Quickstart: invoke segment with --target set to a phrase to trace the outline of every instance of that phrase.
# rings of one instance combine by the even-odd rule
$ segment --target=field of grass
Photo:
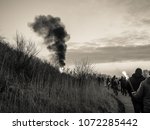
[[[129,96],[123,96],[123,95],[119,93],[120,94],[116,97],[120,100],[120,102],[121,100],[124,105],[125,109],[125,113],[134,113],[134,109],[132,104],[131,99]]]
[[[43,61],[36,57],[36,52],[32,44],[27,45],[26,41],[19,37],[18,36],[16,42],[18,47],[10,47],[9,44],[2,40],[0,40],[0,112],[24,112],[29,113],[27,112],[45,113],[58,112],[56,113],[62,112],[66,113],[67,112],[75,112],[79,113],[84,112],[95,112],[93,113],[102,112],[124,112],[124,108],[122,103],[116,99],[114,95],[109,92],[104,86],[102,80],[99,85],[96,74],[92,73],[86,65],[79,66],[72,71],[68,71],[65,73],[60,73],[57,67],[54,67],[47,62]],[[104,78],[102,75],[100,78]]]

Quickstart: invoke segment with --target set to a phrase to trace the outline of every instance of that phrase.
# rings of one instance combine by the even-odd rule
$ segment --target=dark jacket
[[[135,98],[140,99],[142,100],[143,104],[143,112],[150,113],[150,77],[148,78],[143,81],[142,82],[140,85],[140,86],[137,91],[137,92],[134,96]]]
[[[133,87],[134,91],[138,91],[137,90],[139,87],[141,82],[145,79],[142,75],[134,73],[132,76],[132,77],[129,78],[129,80],[131,83]],[[132,97],[132,94],[133,90],[132,90],[130,85],[128,81],[127,84],[127,89],[130,96]]]

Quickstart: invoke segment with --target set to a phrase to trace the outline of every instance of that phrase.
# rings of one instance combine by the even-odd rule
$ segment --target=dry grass
[[[99,86],[97,79],[97,75],[92,72],[91,68],[84,63],[80,66],[77,66],[75,70],[71,71],[67,71],[67,73],[60,73],[57,68],[53,67],[49,63],[41,61],[41,60],[35,57],[36,53],[35,49],[30,48],[32,45],[27,46],[25,40],[17,36],[17,49],[11,48],[5,41],[0,41],[0,102],[0,112],[66,112],[112,112],[119,112],[121,111],[119,107],[118,102],[107,90],[103,85],[102,81]]]

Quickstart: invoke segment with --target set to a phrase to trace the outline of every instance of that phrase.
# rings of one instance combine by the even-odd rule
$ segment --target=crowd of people
[[[109,90],[111,88],[115,94],[116,95],[118,95],[119,92],[121,92],[123,96],[124,94],[126,97],[127,93],[127,89],[126,88],[127,82],[126,78],[122,76],[119,78],[114,75],[113,77],[108,76],[105,81],[105,85]]]
[[[142,69],[141,68],[137,68],[130,78],[126,79],[127,78],[123,76],[119,78],[114,75],[113,77],[108,76],[105,80],[105,86],[109,89],[111,88],[116,96],[117,96],[120,91],[121,93],[121,94],[125,96],[129,95],[131,98],[132,103],[134,108],[134,112],[137,113],[149,113],[150,111],[150,72],[148,70],[142,71]]]

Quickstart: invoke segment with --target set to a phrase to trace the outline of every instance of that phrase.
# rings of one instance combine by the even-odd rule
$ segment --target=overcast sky
[[[0,35],[4,36],[11,41],[15,36],[16,32],[22,33],[26,38],[26,39],[30,39],[36,42],[38,46],[42,47],[41,50],[40,56],[45,57],[48,55],[48,51],[41,45],[42,39],[38,36],[28,27],[28,23],[32,22],[35,16],[43,14],[46,15],[51,14],[51,15],[60,17],[62,21],[65,25],[67,30],[71,37],[70,41],[68,41],[68,45],[67,58],[66,60],[68,65],[73,64],[76,60],[84,58],[88,58],[92,63],[99,64],[109,67],[109,63],[115,62],[115,64],[121,62],[119,66],[121,66],[123,62],[126,66],[124,69],[128,68],[129,60],[131,64],[134,63],[134,67],[138,67],[138,62],[140,59],[140,67],[147,68],[145,64],[149,64],[150,59],[149,55],[150,49],[150,7],[150,0],[0,0],[0,15],[1,19],[0,26]],[[108,66],[105,64],[108,63]]]

